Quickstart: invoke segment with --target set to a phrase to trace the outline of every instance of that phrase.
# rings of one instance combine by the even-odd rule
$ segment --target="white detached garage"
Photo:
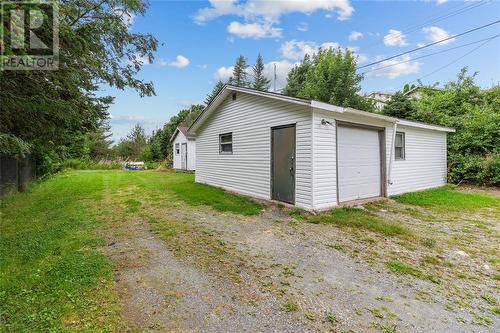
[[[188,132],[188,127],[177,127],[170,139],[173,149],[173,168],[180,170],[195,170],[196,163],[195,156],[196,145],[195,144],[195,136]]]
[[[311,100],[290,97],[279,94],[226,85],[191,126],[188,132],[196,134],[196,181],[224,188],[229,190],[263,199],[272,199],[290,203],[305,209],[326,209],[348,201],[385,196],[446,185],[446,134],[455,130],[449,128],[399,119]]]

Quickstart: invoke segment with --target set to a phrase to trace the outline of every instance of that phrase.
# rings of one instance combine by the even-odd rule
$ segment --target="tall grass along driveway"
[[[378,331],[383,332],[412,331],[496,331],[500,329],[498,288],[500,261],[498,252],[500,207],[499,198],[481,192],[473,193],[450,187],[407,194],[359,208],[341,208],[317,215],[255,201],[208,186],[194,183],[192,173],[108,170],[67,172],[35,185],[26,193],[11,195],[2,199],[0,228],[0,331],[205,331],[214,332],[237,331]]]

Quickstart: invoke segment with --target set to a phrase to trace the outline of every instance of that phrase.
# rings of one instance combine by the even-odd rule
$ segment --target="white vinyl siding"
[[[188,152],[187,156],[188,170],[194,171],[196,168],[196,143],[195,139],[188,139],[187,142],[187,146]]]
[[[391,182],[393,183],[388,185],[388,194],[393,195],[430,188],[442,186],[446,184],[446,169],[447,165],[446,148],[446,133],[438,131],[414,128],[405,126],[398,126],[396,132],[405,132],[405,160],[399,160],[394,157],[391,176]],[[390,152],[393,128],[387,126],[386,133],[386,140],[387,152]],[[387,154],[387,165],[389,165],[390,154]]]
[[[392,185],[387,185],[388,195],[392,195],[446,185],[446,132],[409,127],[399,125],[397,132],[405,132],[405,160],[393,160],[392,175]],[[376,120],[358,116],[341,114],[315,109],[313,119],[313,140],[314,144],[313,151],[313,191],[314,209],[324,209],[336,206],[336,143],[335,126],[321,125],[321,120],[324,119],[334,124],[336,120],[380,127],[385,127],[386,137],[386,176],[388,172],[392,138],[393,124],[382,120]]]
[[[311,185],[311,123],[312,115],[309,107],[238,92],[235,101],[229,95],[216,110],[196,132],[196,163],[197,167],[196,182],[205,183],[252,196],[265,199],[270,199],[271,193],[271,181],[270,177],[271,163],[271,127],[292,124],[296,124],[296,181],[295,204],[300,207],[308,209],[312,208]],[[232,132],[232,154],[219,154],[219,135]]]
[[[404,133],[404,159],[396,159],[392,133],[394,124],[390,118],[374,118],[373,114],[356,113],[352,111],[334,107],[326,108],[320,103],[305,106],[301,100],[284,101],[278,99],[284,97],[251,91],[238,91],[233,101],[233,91],[227,91],[208,111],[193,128],[196,132],[196,182],[205,183],[257,198],[271,199],[271,127],[296,124],[295,205],[302,208],[322,210],[337,206],[337,176],[337,139],[336,126],[339,122],[366,125],[380,129],[385,129],[385,136],[373,136],[368,139],[373,145],[373,151],[379,158],[376,164],[386,165],[379,180],[378,188],[389,196],[397,194],[446,185],[446,132],[437,127],[420,128],[421,124],[412,125],[408,122],[401,120],[405,125],[398,124],[397,131]],[[220,154],[220,134],[232,133],[232,154]],[[392,158],[391,184],[386,183]],[[385,141],[385,150],[379,151],[378,140]],[[330,123],[321,124],[322,118]],[[381,164],[380,157],[385,155],[385,158]],[[377,191],[372,191],[376,196],[381,192]]]
[[[313,205],[315,209],[323,209],[332,207],[337,204],[336,175],[336,145],[335,120],[330,112],[318,110],[314,110],[313,117],[313,197],[314,203]],[[322,118],[332,124],[321,125]]]

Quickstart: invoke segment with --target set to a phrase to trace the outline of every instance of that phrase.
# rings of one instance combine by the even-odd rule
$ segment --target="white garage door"
[[[338,171],[339,201],[342,202],[359,199],[381,196],[380,153],[379,136],[378,131],[370,129],[342,126],[338,126]]]

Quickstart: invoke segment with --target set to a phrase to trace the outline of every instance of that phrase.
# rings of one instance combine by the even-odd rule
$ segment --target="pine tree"
[[[283,94],[290,96],[297,97],[299,93],[304,87],[307,73],[312,64],[309,54],[306,54],[300,64],[293,67],[288,74],[287,83],[283,90]]]
[[[210,94],[208,94],[205,100],[205,105],[208,105],[212,100],[219,92],[224,86],[224,83],[220,80],[219,80],[213,89]]]
[[[255,89],[263,91],[268,91],[270,86],[270,80],[265,77],[264,74],[264,64],[262,56],[259,54],[256,61],[255,65],[253,67],[253,71],[254,81],[252,87]]]
[[[243,87],[248,87],[250,84],[248,80],[247,75],[248,75],[246,71],[248,66],[247,63],[246,58],[242,55],[240,55],[237,59],[233,70],[233,74],[229,81],[232,84],[236,86]]]

